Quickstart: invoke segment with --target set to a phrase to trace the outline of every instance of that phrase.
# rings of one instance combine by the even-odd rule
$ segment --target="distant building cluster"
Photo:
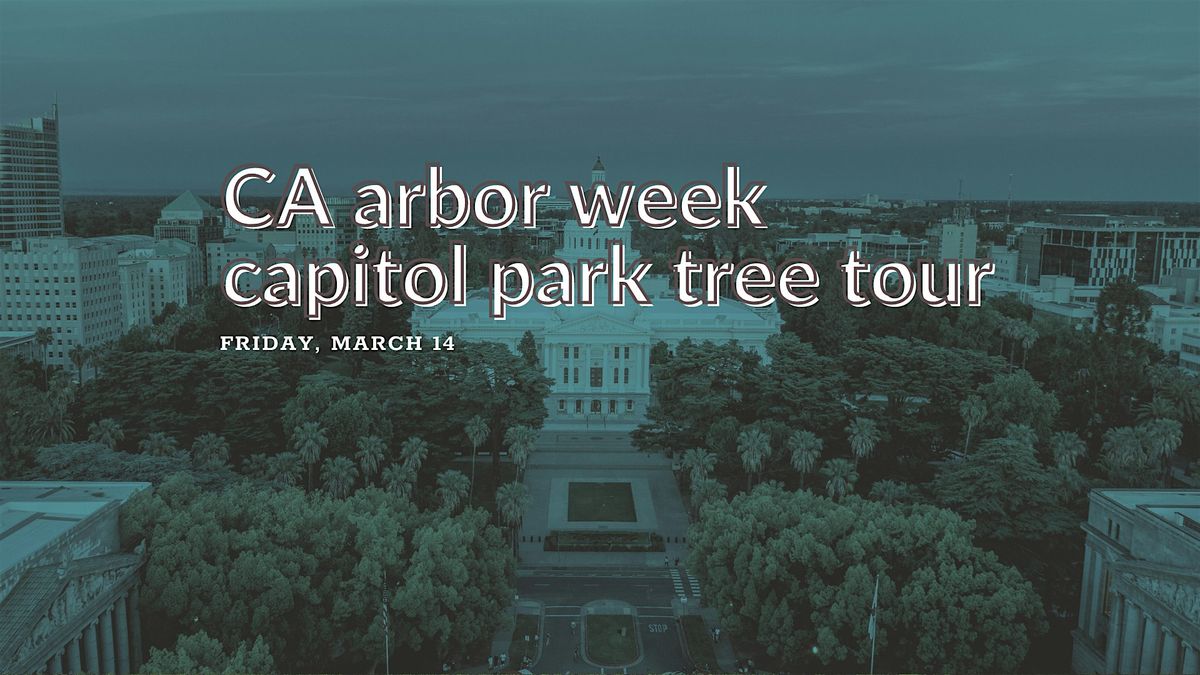
[[[1104,286],[1123,277],[1135,282],[1144,293],[1151,307],[1145,337],[1169,353],[1178,353],[1182,369],[1200,373],[1200,295],[1196,292],[1200,279],[1200,227],[1167,225],[1161,218],[1148,216],[1116,216],[1100,214],[1062,214],[1053,223],[1029,222],[1017,225],[1005,245],[993,245],[985,255],[996,263],[996,275],[984,280],[984,290],[994,295],[1015,294],[1033,307],[1035,315],[1059,318],[1077,326],[1093,328],[1096,320],[1096,302]]]

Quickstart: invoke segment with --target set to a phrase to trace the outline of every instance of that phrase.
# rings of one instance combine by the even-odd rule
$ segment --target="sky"
[[[547,180],[563,195],[562,180],[586,180],[596,155],[603,156],[611,180],[719,181],[723,162],[740,163],[744,179],[768,182],[766,197],[954,197],[961,178],[967,198],[1004,199],[1011,179],[1013,199],[1200,201],[1200,2],[1044,0],[713,2],[318,2],[0,1],[0,119],[8,123],[44,113],[59,100],[64,191],[69,194],[169,194],[187,189],[215,195],[234,166],[259,162],[286,176],[295,162],[313,165],[326,194],[347,194],[359,180],[417,180],[429,161],[445,165],[447,178],[472,186],[484,180]]]

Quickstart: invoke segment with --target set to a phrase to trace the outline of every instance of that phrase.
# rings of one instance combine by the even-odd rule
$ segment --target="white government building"
[[[522,307],[509,308],[506,320],[492,320],[489,313],[490,289],[471,291],[465,306],[444,305],[415,311],[412,321],[415,331],[427,335],[453,334],[462,339],[503,343],[515,351],[526,331],[533,333],[546,373],[553,381],[547,403],[547,427],[631,428],[645,421],[650,398],[650,351],[659,340],[673,347],[686,338],[722,344],[732,340],[766,358],[765,341],[779,331],[782,322],[775,306],[756,309],[725,297],[717,307],[686,307],[678,302],[665,274],[644,279],[642,285],[655,304],[646,308],[631,302],[622,307],[606,304],[598,287],[596,307],[547,307],[533,300]],[[564,224],[562,244],[553,256],[569,263],[607,257],[607,242],[617,239],[625,245],[627,263],[638,259],[629,227],[613,228],[601,221],[593,228],[582,227],[575,219]],[[598,158],[592,172],[592,184],[605,181],[605,169]]]

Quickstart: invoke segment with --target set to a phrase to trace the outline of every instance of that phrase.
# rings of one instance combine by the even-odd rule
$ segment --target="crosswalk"
[[[671,568],[670,575],[673,588],[676,595],[682,599],[689,598],[699,601],[701,598],[701,588],[697,578],[678,568]]]
[[[701,588],[698,579],[691,575],[687,575],[688,582],[693,598],[698,601],[701,599]]]

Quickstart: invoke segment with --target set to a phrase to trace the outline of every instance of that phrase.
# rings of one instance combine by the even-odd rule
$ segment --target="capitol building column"
[[[129,640],[127,614],[127,594],[122,594],[115,604],[114,608],[116,619],[117,675],[127,675],[131,672],[130,667]]]
[[[67,672],[73,674],[82,673],[82,661],[80,645],[80,636],[76,636],[71,639],[66,648],[67,662]]]
[[[84,630],[84,671],[91,673],[101,673],[101,668],[97,638],[97,620],[92,620]]]
[[[99,624],[100,636],[100,643],[102,659],[103,673],[114,673],[116,670],[116,659],[113,628],[112,609],[112,605],[101,611]]]

